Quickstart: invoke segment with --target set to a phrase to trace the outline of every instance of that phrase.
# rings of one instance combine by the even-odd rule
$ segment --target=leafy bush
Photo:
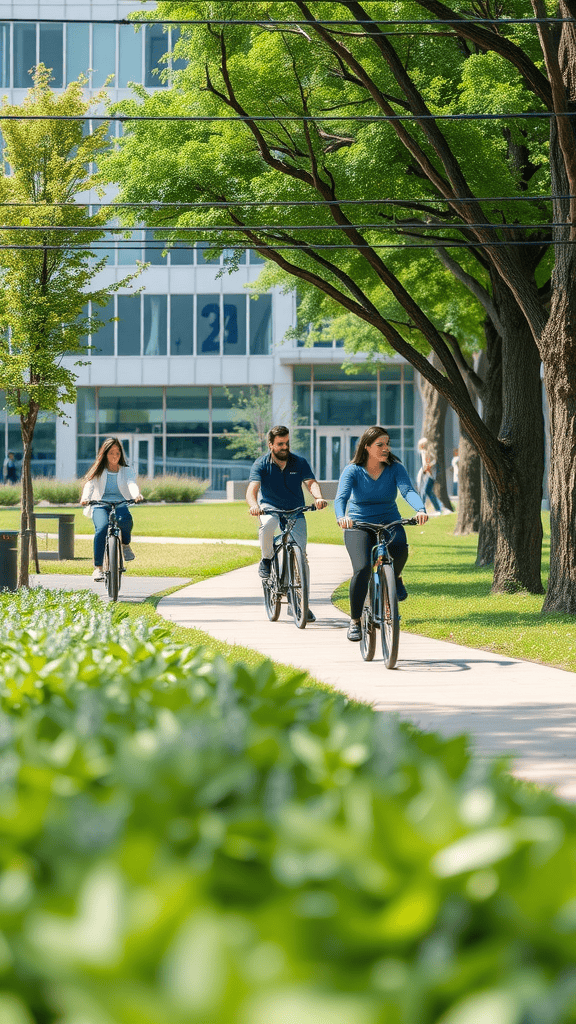
[[[177,474],[167,474],[153,478],[141,477],[138,480],[141,491],[145,498],[150,501],[183,502],[193,502],[203,495],[209,486],[209,481],[187,476],[181,476]]]
[[[41,592],[0,596],[3,640],[0,645],[0,929],[1,1011],[6,1022],[205,1024],[566,1024],[576,1021],[574,957],[576,819],[572,809],[510,779],[499,764],[472,759],[462,738],[447,741],[412,730],[341,697],[299,688],[297,677],[281,684],[269,666],[252,673],[168,642],[163,632],[117,623],[92,596]]]

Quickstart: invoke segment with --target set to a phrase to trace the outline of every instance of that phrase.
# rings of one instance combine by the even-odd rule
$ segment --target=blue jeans
[[[101,506],[97,506],[93,508],[93,521],[95,529],[94,544],[94,566],[102,566],[105,551],[106,537],[109,519],[109,510]],[[129,510],[126,505],[116,507],[116,517],[121,527],[121,535],[122,543],[126,545],[130,543],[133,520]]]
[[[424,505],[427,497],[429,499],[435,511],[441,512],[442,507],[433,489],[435,480],[426,474],[426,481],[421,495]]]

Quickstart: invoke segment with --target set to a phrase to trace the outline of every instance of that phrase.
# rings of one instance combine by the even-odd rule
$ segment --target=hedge
[[[193,502],[203,495],[208,488],[209,481],[176,474],[165,474],[154,478],[138,477],[140,489],[146,499],[152,501],[183,502]],[[79,504],[83,484],[83,480],[72,480],[64,481],[48,477],[33,478],[34,502],[45,501],[55,505]],[[19,505],[21,498],[21,485],[12,486],[0,486],[0,505],[9,506]]]
[[[113,622],[110,611],[91,595],[33,591],[22,595],[0,595],[0,922],[1,1020],[7,1024],[326,1024],[561,1024],[576,1021],[576,815],[548,794],[513,781],[501,763],[473,758],[463,737],[450,740],[419,732],[337,695],[301,688],[297,675],[282,684],[268,664],[254,673],[171,642],[162,630]]]

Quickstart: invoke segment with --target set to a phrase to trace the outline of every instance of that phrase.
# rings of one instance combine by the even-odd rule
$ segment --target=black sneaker
[[[259,564],[258,571],[259,576],[263,579],[267,579],[270,575],[271,565],[271,559],[262,558]]]
[[[403,582],[402,577],[396,577],[396,587],[397,597],[398,601],[403,601],[407,599],[408,593]]]
[[[351,622],[347,632],[347,639],[354,642],[359,642],[362,638],[362,630],[360,622]]]

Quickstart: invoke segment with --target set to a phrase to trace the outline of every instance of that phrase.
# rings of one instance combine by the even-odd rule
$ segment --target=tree
[[[261,4],[219,4],[218,19],[260,19],[260,25],[215,24],[184,27],[179,51],[190,63],[177,79],[177,89],[146,100],[146,114],[189,113],[236,119],[233,123],[199,122],[131,125],[121,152],[114,156],[107,173],[121,180],[124,200],[210,201],[212,209],[181,214],[159,210],[150,220],[157,225],[204,226],[200,237],[231,243],[240,236],[275,265],[262,276],[269,285],[293,278],[321,294],[324,316],[344,310],[407,359],[454,408],[491,481],[497,537],[493,588],[540,591],[542,425],[533,396],[540,396],[538,338],[545,323],[549,268],[546,264],[548,207],[536,198],[548,180],[542,122],[463,121],[444,125],[439,116],[489,107],[489,112],[541,110],[552,101],[549,80],[537,69],[538,45],[528,41],[526,51],[508,38],[516,28],[479,29],[461,17],[454,29],[413,37],[379,28],[389,14],[389,5],[370,3],[370,13],[360,3],[267,4],[265,16],[288,22],[282,29],[263,23]],[[484,292],[499,286],[504,312],[510,295],[514,308],[503,325],[503,427],[500,434],[483,423],[467,390],[458,361],[427,304],[417,298],[407,265],[415,244],[402,223],[405,242],[400,252],[383,255],[381,245],[398,244],[398,228],[387,221],[389,210],[382,198],[384,175],[388,197],[395,199],[418,232],[432,228],[435,245],[458,252],[460,267],[483,282]],[[205,19],[213,14],[210,3],[160,3],[160,16]],[[453,20],[454,12],[444,4],[397,4],[393,12],[414,18],[419,8]],[[437,370],[409,337],[415,330],[433,350],[441,368]],[[553,537],[568,559],[574,558],[568,530],[555,530]],[[480,269],[467,267],[458,247],[469,244]],[[563,557],[564,598],[570,581],[570,566]],[[337,29],[322,22],[345,17],[349,24]],[[529,327],[516,340],[517,313]],[[141,97],[122,112],[142,113]],[[513,200],[534,194],[534,204],[515,204]],[[519,1],[509,7],[526,15],[528,5]],[[361,112],[366,122],[350,123],[349,115]],[[479,200],[480,196],[512,196],[511,200]],[[476,41],[472,52],[465,40],[469,31]],[[306,206],[282,207],[295,198]],[[532,248],[520,251],[518,243],[527,241]],[[489,51],[498,45],[500,60]]]
[[[63,365],[64,356],[87,352],[86,333],[95,332],[103,325],[96,315],[85,315],[86,301],[105,307],[110,294],[128,283],[134,275],[108,287],[89,289],[90,283],[107,262],[97,258],[91,246],[105,235],[106,211],[91,212],[76,199],[92,185],[91,165],[108,147],[106,122],[85,135],[85,115],[105,98],[102,92],[87,103],[82,96],[83,81],[74,82],[58,96],[50,90],[50,71],[40,64],[34,73],[34,84],[20,107],[2,103],[2,129],[5,142],[4,163],[0,173],[0,201],[3,206],[4,226],[0,233],[0,386],[5,390],[8,409],[20,417],[23,449],[22,472],[21,539],[18,586],[28,586],[29,539],[33,532],[33,494],[30,463],[35,426],[41,412],[63,413],[63,406],[76,400],[75,372]],[[54,120],[55,115],[75,120]],[[48,120],[24,120],[32,116]]]
[[[272,424],[272,402],[269,388],[264,386],[254,388],[250,388],[247,395],[241,391],[231,412],[236,423],[231,434],[226,432],[230,439],[226,445],[233,452],[233,459],[250,459],[255,460],[268,451],[267,434]],[[229,391],[228,396],[233,397]]]

